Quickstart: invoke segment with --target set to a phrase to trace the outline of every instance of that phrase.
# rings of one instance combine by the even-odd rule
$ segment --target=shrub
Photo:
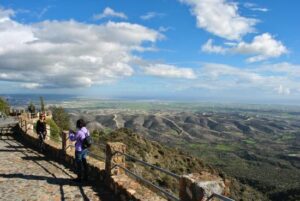
[[[53,107],[51,108],[53,119],[57,126],[62,130],[69,130],[70,126],[70,119],[69,115],[65,110],[63,107]]]
[[[4,99],[0,97],[0,112],[5,114],[8,115],[9,113],[9,104]]]
[[[35,106],[32,101],[31,103],[30,101],[30,104],[28,106],[28,111],[33,114],[34,112],[35,114],[35,109],[36,111]]]
[[[61,135],[60,136],[61,130],[58,126],[53,119],[47,119],[46,122],[50,127],[50,138],[55,139],[53,140],[57,140],[60,139]]]

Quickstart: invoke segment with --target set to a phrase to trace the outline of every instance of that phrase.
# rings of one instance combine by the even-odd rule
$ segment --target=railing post
[[[66,151],[69,145],[68,135],[68,131],[62,131],[62,149],[65,154],[66,152]]]
[[[25,119],[25,132],[26,134],[28,129],[27,126],[27,121]]]
[[[51,131],[50,126],[51,125],[46,124],[46,130],[47,132],[45,141],[46,139],[46,141],[50,140]]]
[[[205,200],[214,193],[221,194],[225,193],[225,184],[222,178],[216,175],[206,172],[202,172],[200,173],[195,173],[187,175],[182,176],[180,180],[180,184],[179,195],[181,201],[203,201]]]
[[[108,142],[106,146],[106,159],[105,170],[107,175],[116,175],[125,174],[125,171],[122,169],[114,165],[116,165],[117,164],[121,166],[126,167],[125,160],[125,156],[119,153],[125,153],[126,151],[126,145],[122,143],[118,142]]]

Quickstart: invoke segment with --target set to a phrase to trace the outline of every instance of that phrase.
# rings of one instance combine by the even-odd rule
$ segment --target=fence
[[[117,175],[126,174],[132,177],[137,180],[141,183],[149,187],[154,191],[164,197],[168,200],[173,201],[195,201],[202,200],[206,199],[208,201],[217,198],[218,200],[229,201],[235,201],[221,194],[224,190],[224,184],[220,185],[220,180],[212,176],[211,184],[216,185],[222,186],[223,189],[219,192],[211,192],[205,185],[201,187],[201,179],[204,179],[198,174],[194,174],[182,176],[174,173],[170,171],[154,165],[139,159],[126,153],[126,146],[122,143],[108,143],[106,144],[95,144],[92,146],[97,146],[106,153],[104,155],[100,155],[92,153],[89,154],[91,157],[105,161],[105,170],[107,175]],[[179,196],[174,195],[174,193],[155,184],[130,170],[126,166],[126,159],[130,160],[130,162],[137,163],[141,165],[161,172],[178,180],[179,187],[180,191]],[[68,138],[68,133],[64,131],[61,136],[61,139],[52,139],[50,135],[50,140],[61,143],[62,150],[65,152],[69,149],[74,149],[74,145]],[[19,122],[20,127],[26,132],[28,131],[28,122],[20,117]],[[206,193],[210,192],[210,194]]]

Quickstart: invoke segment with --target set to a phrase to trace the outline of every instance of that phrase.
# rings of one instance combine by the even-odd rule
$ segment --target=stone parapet
[[[117,166],[115,165],[121,165],[119,166],[125,167],[125,156],[121,154],[126,152],[126,145],[122,143],[118,142],[108,142],[106,146],[106,166],[105,164],[106,174],[109,175],[116,175],[125,174],[124,170],[120,168]]]
[[[185,201],[203,201],[205,200],[214,193],[221,194],[223,194],[225,190],[225,184],[224,179],[216,175],[212,174],[208,172],[201,172],[199,173],[195,173],[182,176],[180,180],[180,200]]]
[[[116,175],[111,177],[111,178],[113,182],[111,182],[110,189],[114,191],[115,193],[119,193],[123,196],[120,197],[122,201],[134,200],[137,201],[166,201],[168,200],[160,196],[146,187],[140,184],[140,183],[124,174],[121,175]],[[120,193],[126,191],[128,193]]]
[[[102,161],[89,157],[87,158],[88,166],[88,173],[91,179],[97,182],[105,182],[108,187],[123,201],[168,201],[146,186],[141,184],[135,179],[125,174],[126,162],[125,163],[126,145],[119,142],[108,142],[106,145],[106,160]],[[203,171],[201,172],[181,176],[179,180],[179,201],[203,201],[208,199],[212,194],[227,195],[229,194],[228,185],[228,181],[226,181],[218,175]],[[75,161],[74,152],[75,152],[73,143],[68,140],[68,131],[62,131],[62,142],[60,143],[49,140],[45,140],[45,152],[47,156],[65,163],[70,168],[75,170]],[[26,142],[38,148],[38,142],[39,142],[37,134],[31,128],[34,123],[20,120],[19,129],[15,138],[19,138],[22,142]]]
[[[125,160],[125,156],[115,153],[118,152],[125,153],[127,147],[122,143],[107,143],[106,154],[107,154],[105,162],[89,157],[87,158],[88,166],[89,178],[96,183],[97,182],[105,182],[107,186],[111,189],[113,193],[119,197],[123,201],[168,201],[157,194],[141,184],[134,179],[129,177],[125,174],[123,169],[115,167],[114,168],[114,164],[118,164],[126,167]],[[68,132],[62,132],[62,143],[55,142],[50,140],[45,141],[45,152],[48,157],[54,160],[58,160],[66,165],[71,169],[75,170],[75,164],[74,149],[71,142],[67,140]],[[38,136],[31,130],[27,130],[27,123],[23,127],[19,129],[18,135],[16,137],[21,141],[29,144],[34,147],[38,147]]]

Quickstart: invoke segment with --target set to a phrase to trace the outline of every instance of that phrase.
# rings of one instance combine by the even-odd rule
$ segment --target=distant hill
[[[140,111],[110,109],[106,110],[90,110],[72,111],[71,115],[71,119],[73,123],[79,118],[84,118],[87,122],[87,126],[91,131],[97,130],[109,133],[114,130],[125,127],[132,130],[140,136],[146,139],[155,141],[170,147],[181,149],[187,151],[189,156],[195,156],[203,160],[214,167],[220,169],[228,175],[237,179],[241,182],[249,185],[266,195],[273,200],[294,200],[294,197],[300,196],[298,189],[300,189],[300,162],[298,158],[291,156],[300,154],[300,117],[290,113],[281,113],[277,112],[273,114],[269,112],[266,116],[264,112],[248,113],[244,112],[224,113],[209,112],[205,113],[198,112],[166,111],[162,110],[152,111]],[[292,192],[296,195],[290,195],[285,192]],[[153,160],[154,163],[158,160]]]

